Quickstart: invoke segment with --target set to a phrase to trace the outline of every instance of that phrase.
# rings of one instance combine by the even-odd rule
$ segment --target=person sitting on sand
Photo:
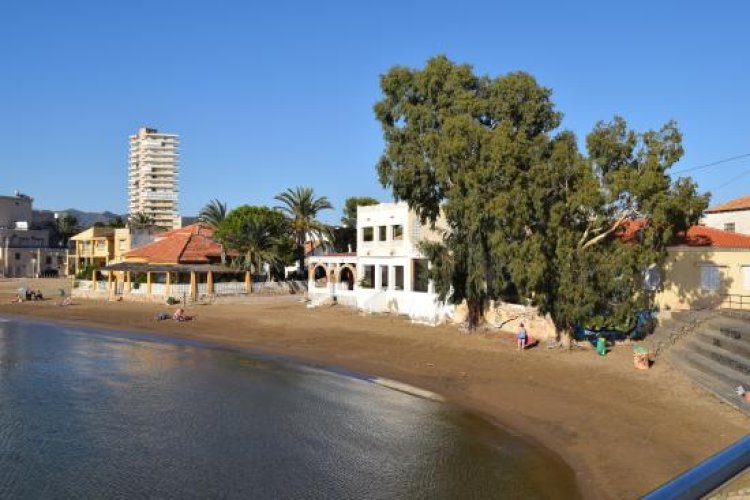
[[[9,302],[14,303],[19,303],[23,302],[23,300],[20,294],[16,294],[16,296]]]
[[[184,309],[180,307],[175,312],[173,316],[173,319],[180,322],[185,321],[191,320],[194,318],[193,317],[186,314]]]
[[[43,294],[42,294],[41,290],[37,290],[36,293],[36,299],[34,300],[40,300],[40,301],[44,300]]]
[[[526,347],[528,336],[523,323],[520,323],[520,327],[517,333],[517,350],[522,351]]]
[[[56,304],[57,305],[60,307],[63,307],[67,306],[72,305],[72,298],[70,297],[66,297],[64,300]]]

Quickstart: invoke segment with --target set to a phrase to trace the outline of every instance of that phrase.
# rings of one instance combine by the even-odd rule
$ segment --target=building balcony
[[[174,192],[144,192],[146,193],[141,193],[140,198],[147,200],[167,200],[171,201],[173,200],[177,200],[178,195]]]

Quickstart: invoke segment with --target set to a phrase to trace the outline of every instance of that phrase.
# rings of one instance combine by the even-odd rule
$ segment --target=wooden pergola
[[[146,275],[146,295],[151,297],[155,274],[165,274],[165,296],[171,295],[171,280],[172,274],[190,274],[190,298],[195,301],[198,296],[198,286],[200,274],[206,274],[206,295],[214,295],[214,279],[216,275],[227,274],[236,274],[244,273],[244,281],[246,293],[252,293],[252,275],[250,271],[244,271],[220,265],[210,264],[156,264],[128,262],[122,262],[106,266],[98,270],[93,270],[92,279],[96,283],[98,272],[107,271],[107,289],[110,294],[114,293],[117,288],[117,278],[115,273],[121,273],[123,277],[123,291],[129,293],[132,289],[132,275],[137,273]]]

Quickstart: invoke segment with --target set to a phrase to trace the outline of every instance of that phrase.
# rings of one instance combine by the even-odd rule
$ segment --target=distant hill
[[[86,212],[74,209],[67,209],[65,210],[57,211],[57,213],[62,214],[64,213],[72,216],[76,218],[78,222],[78,226],[82,228],[87,228],[98,222],[105,223],[117,217],[121,217],[125,220],[127,216],[114,213],[108,211],[100,212]]]

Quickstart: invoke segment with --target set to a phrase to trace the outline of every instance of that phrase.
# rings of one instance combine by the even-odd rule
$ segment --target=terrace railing
[[[658,500],[665,499],[676,500],[702,498],[720,487],[745,471],[750,467],[750,434],[669,482],[643,497],[643,500]]]
[[[742,310],[746,310],[750,309],[750,295],[732,294],[723,294],[722,297],[722,301],[720,307],[724,309]]]

